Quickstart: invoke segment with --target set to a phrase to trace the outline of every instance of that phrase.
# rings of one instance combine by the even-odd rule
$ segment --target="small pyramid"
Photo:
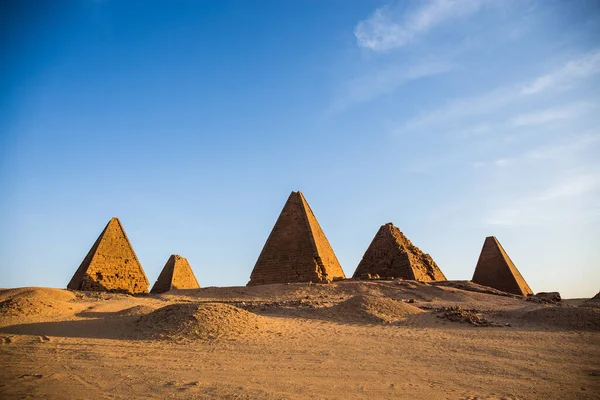
[[[425,254],[416,246],[396,227],[391,223],[387,223],[380,228],[366,251],[352,278],[362,278],[372,275],[377,275],[383,278],[399,278],[407,280],[415,280],[424,282],[435,281],[446,281],[445,276],[429,254]]]
[[[68,289],[90,291],[106,291],[130,293],[148,293],[149,282],[137,257],[118,218],[113,217],[108,223],[84,259],[67,286]]]
[[[600,300],[600,292],[599,292],[591,299],[596,300]]]
[[[201,288],[193,272],[187,259],[178,255],[171,255],[162,270],[157,280],[151,289],[151,293],[161,293],[177,289],[192,289]]]
[[[291,193],[272,230],[253,269],[248,285],[296,282],[330,282],[336,279],[344,279],[345,275],[327,239],[302,193],[299,191]]]
[[[494,288],[506,292],[522,296],[533,295],[532,291],[507,254],[499,242],[494,236],[486,237],[472,280],[475,283]]]

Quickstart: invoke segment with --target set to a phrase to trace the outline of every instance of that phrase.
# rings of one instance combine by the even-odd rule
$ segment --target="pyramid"
[[[92,247],[67,286],[68,289],[76,290],[105,291],[131,293],[148,293],[149,282],[137,257],[118,218],[113,217],[108,223]]]
[[[302,193],[298,191],[291,193],[265,244],[252,272],[248,285],[296,282],[330,282],[335,279],[344,279],[345,275],[327,239]]]
[[[534,294],[507,254],[499,242],[494,236],[486,237],[472,280],[475,283],[494,288],[506,292],[524,296]]]
[[[176,289],[192,289],[201,288],[186,258],[182,257],[179,255],[171,255],[162,270],[157,280],[151,289],[151,293],[161,293]]]
[[[366,251],[352,278],[365,278],[369,276],[377,275],[383,278],[398,278],[425,282],[434,281],[445,281],[446,278],[429,254],[425,254],[416,246],[396,227],[391,223],[387,223],[380,228]]]
[[[596,300],[600,300],[600,292],[599,292],[591,299]]]

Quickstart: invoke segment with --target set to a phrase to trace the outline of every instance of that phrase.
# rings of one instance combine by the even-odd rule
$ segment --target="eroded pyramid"
[[[345,275],[327,239],[302,193],[298,191],[291,193],[278,219],[265,244],[252,272],[248,285],[296,282],[330,282],[335,279],[344,279]]]
[[[363,279],[372,276],[377,275],[382,278],[399,278],[407,280],[415,280],[425,282],[446,280],[444,275],[429,254],[425,254],[416,246],[396,227],[391,223],[387,223],[380,228],[366,251],[355,272],[353,278]]]
[[[524,296],[534,294],[516,267],[499,242],[494,236],[486,237],[472,280],[475,283],[494,288],[506,292]]]
[[[106,291],[130,293],[148,293],[149,282],[137,257],[118,218],[113,217],[108,223],[92,247],[67,286],[67,289],[91,291]]]
[[[151,293],[160,293],[178,289],[192,289],[201,288],[193,272],[187,259],[179,255],[171,255],[162,270],[157,280],[151,289]]]

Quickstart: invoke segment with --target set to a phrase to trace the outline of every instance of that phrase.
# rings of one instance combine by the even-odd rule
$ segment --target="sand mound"
[[[600,309],[583,307],[547,307],[527,312],[521,317],[528,322],[558,329],[581,330],[589,330],[600,331]]]
[[[489,287],[485,286],[469,281],[441,281],[439,282],[431,282],[430,285],[449,287],[467,291],[475,292],[515,298],[519,296]]]
[[[114,316],[124,317],[125,316],[136,316],[145,315],[150,313],[154,311],[156,308],[144,305],[139,305],[131,307],[130,307],[114,313]]]
[[[225,337],[233,338],[255,333],[264,326],[263,318],[254,314],[231,305],[215,303],[206,303],[194,304],[185,303],[168,305],[141,317],[136,322],[136,327],[143,337],[162,339],[213,339]]]
[[[68,303],[76,298],[72,292],[66,290],[31,287],[11,289],[0,290],[0,316],[7,316],[16,317],[32,315],[47,315],[60,314],[68,312],[72,309],[72,304]]]
[[[409,316],[424,312],[416,307],[398,300],[387,298],[381,298],[370,296],[359,295],[351,298],[325,310],[329,315],[344,320],[377,323],[391,323],[400,321],[405,319]]]

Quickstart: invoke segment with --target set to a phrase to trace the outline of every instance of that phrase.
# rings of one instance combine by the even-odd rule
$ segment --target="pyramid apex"
[[[148,280],[121,223],[117,217],[112,217],[84,259],[66,287],[73,290],[111,291],[120,292],[127,292],[132,294],[148,292]]]
[[[192,289],[201,288],[187,260],[178,254],[172,254],[165,264],[157,280],[151,289],[151,293],[161,293],[176,289]]]
[[[277,220],[266,242],[252,271],[248,285],[275,283],[304,282],[330,282],[336,279],[344,279],[345,275],[325,235],[307,201],[301,191],[292,191]]]
[[[533,293],[529,286],[520,273],[496,237],[492,236],[486,238],[478,260],[472,280],[475,283],[493,288],[514,294],[526,296]]]
[[[398,278],[422,281],[427,282],[432,281],[447,280],[431,257],[412,244],[409,239],[391,222],[382,225],[364,254],[353,275],[355,279],[375,275],[388,278]]]

